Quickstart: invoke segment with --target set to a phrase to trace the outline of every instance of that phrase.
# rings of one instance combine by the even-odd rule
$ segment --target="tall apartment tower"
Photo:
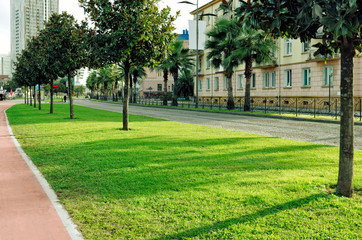
[[[11,15],[10,13],[11,21],[11,60],[16,62],[16,57],[27,45],[27,41],[31,40],[32,37],[37,35],[40,30],[44,28],[44,22],[48,20],[52,13],[59,13],[59,0],[11,0]]]

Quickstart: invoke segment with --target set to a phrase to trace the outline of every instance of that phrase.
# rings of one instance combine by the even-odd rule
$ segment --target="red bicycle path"
[[[8,129],[5,111],[17,102],[11,101],[0,102],[0,240],[65,240],[72,239],[48,196],[33,172],[19,152]]]

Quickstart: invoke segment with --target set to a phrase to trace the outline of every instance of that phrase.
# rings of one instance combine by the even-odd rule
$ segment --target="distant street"
[[[288,120],[265,118],[237,115],[214,113],[180,110],[156,108],[135,106],[130,106],[130,114],[146,116],[179,122],[195,124],[226,129],[259,134],[266,136],[297,140],[339,146],[339,124],[307,122]],[[117,104],[98,102],[86,100],[76,100],[75,104],[88,107],[122,113],[122,104]],[[355,126],[355,148],[362,150],[362,126]]]

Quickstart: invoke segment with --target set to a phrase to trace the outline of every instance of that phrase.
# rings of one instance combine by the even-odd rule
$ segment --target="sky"
[[[10,0],[0,0],[0,55],[10,55]],[[179,18],[175,22],[176,32],[181,34],[183,29],[188,29],[188,20],[192,19],[192,15],[188,14],[192,11],[196,9],[196,6],[185,4],[181,4],[177,3],[182,0],[173,1],[169,0],[160,0],[160,7],[164,7],[167,5],[171,7],[172,13],[174,16],[177,10],[181,11]],[[78,0],[59,0],[59,4],[60,12],[65,11],[75,16],[79,20],[84,19],[83,9],[79,7]],[[199,6],[201,6],[212,0],[199,0]],[[196,3],[196,0],[189,0],[189,2]]]

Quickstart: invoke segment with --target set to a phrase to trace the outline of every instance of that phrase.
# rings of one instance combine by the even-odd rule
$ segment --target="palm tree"
[[[169,64],[167,57],[161,64],[157,66],[156,71],[158,72],[162,72],[163,74],[164,87],[163,90],[163,105],[167,106],[168,105],[167,98],[168,93],[167,89],[168,83],[169,67],[170,67]],[[153,68],[152,71],[154,70]]]
[[[191,69],[193,66],[193,60],[188,48],[183,48],[183,41],[175,41],[173,45],[172,51],[169,56],[168,55],[167,61],[169,64],[169,70],[174,80],[174,91],[172,103],[172,106],[177,106],[178,104],[177,99],[178,97],[177,92],[177,83],[178,79],[179,71],[183,69]]]
[[[133,103],[136,103],[137,90],[136,87],[137,82],[139,82],[139,80],[146,76],[146,72],[144,67],[134,67],[133,69],[132,67],[131,73],[133,76],[133,83],[134,87],[133,92]]]
[[[232,76],[234,72],[234,69],[238,67],[242,60],[236,57],[232,56],[233,52],[240,48],[239,40],[238,42],[237,38],[241,36],[241,31],[240,24],[234,19],[222,19],[215,24],[215,25],[207,34],[209,40],[206,41],[205,48],[211,51],[207,55],[207,59],[211,60],[211,64],[216,68],[220,68],[222,66],[225,72],[225,75],[227,79],[227,86],[228,96],[227,107],[230,111],[236,107],[234,102],[233,95]]]
[[[244,28],[239,28],[242,29],[242,34],[237,38],[240,48],[233,52],[230,58],[238,58],[245,62],[245,76],[246,80],[245,89],[245,98],[244,111],[250,111],[250,90],[251,84],[250,80],[252,75],[252,65],[253,61],[258,64],[265,63],[273,61],[273,53],[277,48],[275,42],[269,37],[267,37],[264,31],[249,28],[244,26]]]
[[[189,99],[190,96],[193,96],[194,83],[193,80],[192,72],[188,70],[182,70],[178,80],[177,91],[177,95],[180,96],[184,97],[188,99]]]
[[[97,73],[96,71],[92,71],[89,75],[86,82],[86,87],[90,89],[91,91],[91,98],[94,98],[95,94],[96,87]]]

